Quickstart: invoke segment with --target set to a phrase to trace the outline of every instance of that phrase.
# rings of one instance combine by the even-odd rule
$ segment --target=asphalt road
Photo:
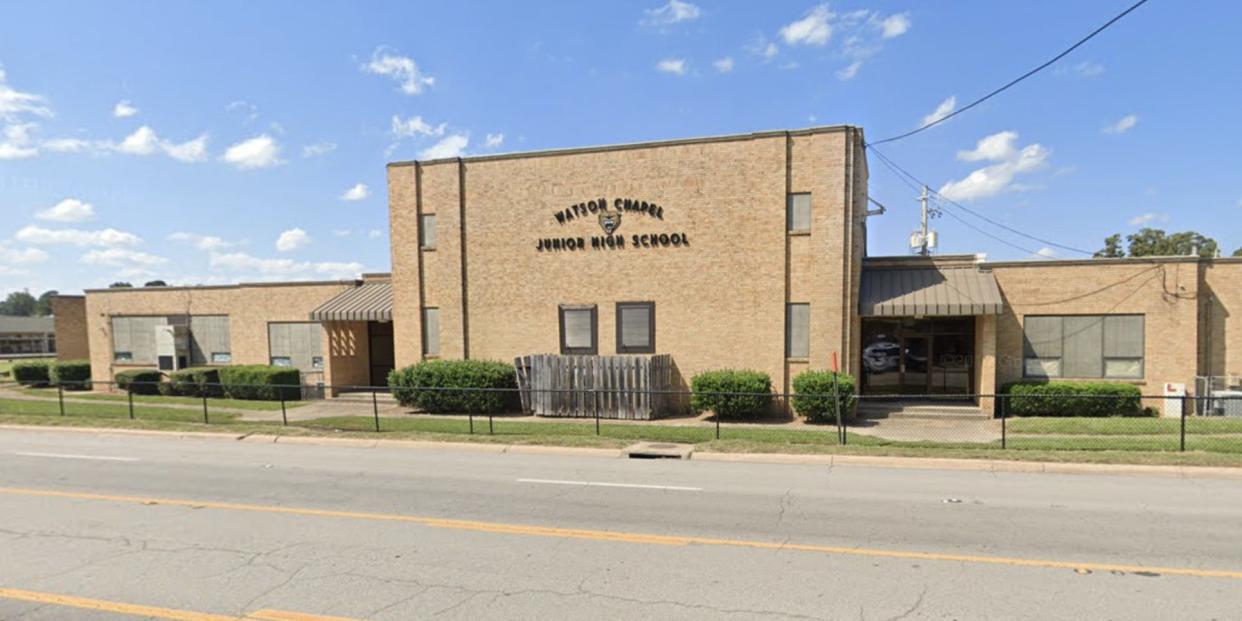
[[[53,432],[0,431],[0,620],[155,618],[212,621],[227,619],[307,620],[332,616],[350,619],[1242,619],[1242,483],[1234,480],[632,460],[586,456],[495,454],[467,450],[342,447]]]

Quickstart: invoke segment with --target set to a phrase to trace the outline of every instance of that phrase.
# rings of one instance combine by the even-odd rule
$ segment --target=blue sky
[[[826,124],[859,124],[873,141],[912,129],[932,113],[964,104],[1043,61],[1124,8],[1130,2],[735,2],[641,2],[433,3],[51,2],[10,4],[0,25],[0,290],[73,291],[121,280],[164,279],[177,284],[342,277],[389,269],[384,163],[435,155],[476,154],[723,134]],[[1008,226],[1067,246],[1095,250],[1106,235],[1152,225],[1174,230],[1195,229],[1218,239],[1227,253],[1242,245],[1242,183],[1236,148],[1242,129],[1237,33],[1242,7],[1239,3],[1154,0],[1058,64],[982,106],[918,135],[880,148],[885,154],[940,192]],[[869,222],[871,254],[903,254],[919,215],[914,193],[872,156],[870,193],[890,210]],[[942,252],[986,252],[990,258],[1076,257],[957,213],[1007,244],[944,217],[936,221]]]

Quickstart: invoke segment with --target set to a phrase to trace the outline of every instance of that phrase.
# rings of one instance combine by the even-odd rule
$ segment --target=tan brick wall
[[[54,317],[54,326],[58,360],[84,360],[90,358],[86,312],[86,302],[84,296],[57,296],[52,299],[52,310]]]
[[[845,165],[851,154],[844,129],[826,131],[792,133],[787,155],[786,135],[777,134],[510,158],[484,158],[465,161],[467,316],[462,315],[462,282],[460,164],[456,161],[389,166],[397,365],[414,363],[421,355],[418,301],[440,309],[442,358],[463,358],[468,337],[470,358],[508,360],[520,354],[559,352],[558,304],[595,304],[598,308],[599,354],[615,354],[615,303],[622,301],[656,302],[656,350],[671,354],[685,378],[703,370],[730,366],[768,371],[777,389],[785,387],[785,301],[812,303],[810,367],[826,368],[854,324],[847,311],[861,259],[861,219],[846,207],[865,199],[865,187],[850,195]],[[590,237],[603,234],[594,214],[559,225],[553,212],[599,197],[639,199],[663,206],[664,220],[626,212],[617,233],[626,237],[625,249],[540,252],[535,247],[539,238]],[[812,192],[812,233],[808,236],[786,235],[787,165],[791,192]],[[419,279],[417,179],[421,178],[421,212],[437,214],[436,250],[421,253],[423,280]],[[686,232],[691,243],[686,247],[633,248],[632,234]],[[865,180],[865,167],[850,174]]]
[[[267,364],[269,356],[268,322],[308,321],[310,312],[332,297],[353,286],[352,281],[327,283],[248,285],[222,287],[150,288],[88,291],[86,295],[86,313],[92,374],[96,381],[111,380],[114,370],[126,368],[113,363],[111,317],[115,315],[228,315],[233,364]]]
[[[1022,379],[1023,320],[1026,315],[1139,314],[1145,315],[1145,358],[1144,379],[1137,381],[1124,380],[1139,385],[1145,394],[1161,394],[1165,382],[1185,383],[1189,389],[1193,389],[1198,359],[1198,266],[1196,260],[1104,260],[1019,264],[991,264],[1006,304],[1004,313],[997,318],[997,385]]]
[[[1200,374],[1218,376],[1242,376],[1242,259],[1219,259],[1201,264],[1200,347]]]

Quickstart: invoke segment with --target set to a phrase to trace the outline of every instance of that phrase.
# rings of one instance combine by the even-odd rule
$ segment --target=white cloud
[[[6,126],[4,130],[4,139],[0,143],[0,160],[11,160],[31,158],[38,155],[38,149],[32,142],[30,134],[38,125],[31,123],[14,123]]]
[[[1095,77],[1102,74],[1105,70],[1104,65],[1100,63],[1091,61],[1084,61],[1072,67],[1072,71],[1080,77],[1086,78]]]
[[[113,111],[113,116],[117,118],[126,118],[134,116],[139,113],[139,109],[133,106],[129,100],[122,100],[115,104]]]
[[[950,96],[940,103],[933,112],[923,117],[921,126],[925,126],[940,120],[946,117],[956,109],[956,96]]]
[[[141,238],[131,233],[109,228],[98,230],[58,229],[48,229],[33,225],[28,225],[17,232],[14,236],[17,240],[34,244],[67,244],[79,246],[100,246],[105,247],[135,245],[141,242]]]
[[[423,150],[419,155],[419,159],[426,160],[460,157],[464,154],[464,150],[468,144],[468,139],[465,135],[457,134],[453,134],[442,139],[434,145]]]
[[[325,155],[334,151],[337,147],[336,143],[328,142],[314,143],[316,144],[305,145],[302,150],[302,156],[305,158],[310,158]]]
[[[909,31],[912,25],[908,12],[907,13],[895,14],[878,21],[878,26],[881,30],[883,39],[891,39],[902,35]]]
[[[4,244],[0,244],[0,266],[4,266],[12,264],[24,264],[39,263],[47,260],[49,256],[48,253],[38,248],[28,248],[20,249],[10,248]]]
[[[91,150],[92,151],[105,149],[109,146],[105,143],[83,139],[71,138],[56,138],[44,141],[41,146],[49,151],[74,153]]]
[[[280,159],[280,146],[272,137],[265,134],[231,145],[222,156],[222,160],[240,169],[252,169],[265,168],[283,164],[283,160]]]
[[[776,43],[769,41],[763,35],[759,35],[753,40],[744,46],[744,50],[748,53],[759,58],[764,62],[769,62],[779,54],[779,47]]]
[[[348,201],[360,201],[370,196],[370,191],[368,186],[363,183],[357,183],[357,184],[345,191],[340,197],[341,200]]]
[[[444,123],[434,126],[424,121],[421,116],[414,116],[403,120],[399,115],[393,115],[391,123],[391,133],[398,138],[418,136],[440,136],[444,134],[446,129],[446,124]]]
[[[725,57],[713,61],[712,66],[719,73],[729,73],[733,71],[734,67],[734,61],[732,57]]]
[[[1126,132],[1135,127],[1139,119],[1137,115],[1131,114],[1120,119],[1115,123],[1103,129],[1104,133],[1117,134],[1121,134]]]
[[[156,152],[159,145],[159,141],[158,137],[152,128],[144,125],[125,138],[115,149],[119,152],[136,155],[148,155]]]
[[[238,245],[237,243],[227,241],[217,236],[203,235],[186,232],[176,232],[169,235],[167,239],[171,241],[186,242],[191,244],[200,250],[208,251],[226,249]]]
[[[821,4],[809,10],[803,18],[788,24],[780,29],[779,34],[787,45],[807,45],[824,46],[831,38],[833,30],[829,22],[836,16],[829,9],[827,4]]]
[[[373,229],[368,232],[368,237],[372,239],[379,239],[383,237],[383,232],[378,229]]]
[[[488,133],[485,138],[485,148],[499,148],[503,143],[505,137],[503,133],[498,133],[494,134]]]
[[[389,77],[400,84],[400,91],[410,95],[416,95],[422,92],[425,87],[434,86],[434,78],[422,74],[414,60],[409,57],[401,56],[383,47],[378,47],[373,53],[370,61],[360,67],[364,72]]]
[[[167,262],[166,258],[159,256],[123,248],[110,248],[102,250],[92,250],[80,257],[80,262],[90,265],[118,267],[151,266],[163,264]]]
[[[195,139],[178,144],[171,143],[166,141],[160,144],[165,153],[174,159],[184,162],[199,162],[207,159],[207,146],[208,138],[207,134],[203,134]]]
[[[836,76],[839,80],[846,81],[850,80],[856,76],[862,65],[862,61],[856,61],[837,71]]]
[[[667,58],[659,61],[656,65],[656,70],[665,73],[677,75],[685,75],[687,68],[687,64],[684,58]]]
[[[93,205],[73,198],[67,198],[53,206],[36,213],[36,218],[44,220],[60,222],[80,222],[93,219],[95,215]]]
[[[240,252],[234,253],[213,253],[209,259],[209,266],[218,269],[256,274],[262,278],[288,278],[307,277],[330,278],[356,278],[365,268],[360,262],[305,262],[284,258],[261,258]]]
[[[977,169],[961,180],[948,182],[939,190],[940,194],[952,200],[964,201],[985,198],[1009,190],[1021,189],[1014,181],[1017,176],[1037,170],[1046,163],[1049,153],[1045,147],[1036,143],[1017,149],[1014,145],[1018,136],[1013,132],[1000,132],[980,140],[973,151],[959,152],[958,158],[964,161],[988,160],[996,163]]]
[[[243,100],[235,100],[226,105],[225,111],[231,113],[239,113],[244,115],[246,125],[256,120],[259,115],[259,110],[258,106],[250,102]]]
[[[681,22],[692,21],[700,17],[701,11],[699,7],[691,3],[678,0],[670,0],[667,4],[658,8],[644,10],[646,17],[639,23],[645,26],[659,28],[664,28]]]
[[[51,109],[44,105],[44,98],[40,95],[15,90],[7,84],[7,75],[4,69],[0,68],[0,119],[12,122],[21,116],[26,115],[45,117],[53,116]]]
[[[285,231],[280,234],[275,243],[276,249],[281,252],[289,252],[304,247],[309,244],[311,240],[308,234],[302,228],[294,228]]]
[[[1016,153],[1016,142],[1018,134],[1012,131],[1004,131],[981,138],[976,144],[975,150],[967,151],[959,151],[956,156],[959,161],[978,161],[982,160],[997,161],[1009,159]]]
[[[1131,218],[1128,222],[1130,226],[1139,227],[1156,221],[1163,222],[1168,222],[1168,216],[1164,214],[1149,212]]]
[[[1045,259],[1052,259],[1057,257],[1056,251],[1050,247],[1045,246],[1041,248],[1036,252],[1034,253],[1035,257]]]
[[[348,229],[337,229],[332,231],[332,235],[335,237],[347,237],[352,235],[352,231]]]

